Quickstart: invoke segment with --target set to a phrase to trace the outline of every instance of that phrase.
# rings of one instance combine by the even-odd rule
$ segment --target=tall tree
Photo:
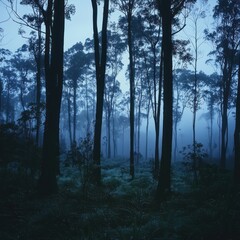
[[[220,66],[222,78],[221,81],[221,99],[222,97],[221,106],[221,152],[220,167],[225,169],[226,163],[226,156],[228,145],[228,112],[230,104],[230,99],[232,91],[233,76],[235,72],[236,64],[235,60],[238,46],[238,40],[240,32],[239,26],[240,22],[240,14],[239,10],[240,6],[240,2],[235,0],[218,0],[214,10],[213,16],[217,24],[213,32],[207,32],[207,39],[213,42],[217,50],[210,52],[216,56],[216,63]]]
[[[126,21],[127,27],[126,32],[128,49],[129,57],[129,75],[130,97],[130,175],[133,179],[134,177],[134,125],[135,97],[135,70],[134,49],[133,29],[133,25],[134,11],[136,10],[137,4],[140,4],[140,1],[132,0],[114,0],[113,3],[123,14]]]
[[[161,32],[161,19],[159,13],[155,7],[155,0],[148,0],[143,5],[139,12],[140,16],[144,16],[145,18],[139,17],[142,21],[142,35],[144,40],[143,51],[146,74],[146,81],[145,85],[147,85],[147,94],[150,100],[153,115],[155,131],[155,149],[154,170],[154,174],[156,178],[158,176],[159,168],[159,146],[160,124],[160,117],[162,89],[162,60],[163,60],[162,56],[163,52],[160,46]]]
[[[36,121],[36,144],[38,147],[39,143],[40,132],[41,118],[41,95],[42,85],[41,81],[42,71],[42,65],[43,39],[42,26],[43,22],[43,18],[42,13],[37,4],[35,4],[25,0],[21,0],[21,4],[25,5],[31,4],[32,10],[33,13],[29,13],[24,15],[22,19],[22,20],[27,22],[28,26],[32,28],[31,35],[29,39],[29,49],[32,54],[33,54],[36,67],[36,94],[35,98],[36,108],[36,117],[35,115]],[[20,32],[21,34],[25,34],[25,32],[21,27]]]
[[[173,123],[172,114],[173,96],[172,61],[172,19],[173,21],[171,6],[171,1],[165,0],[161,0],[163,1],[158,1],[158,6],[161,14],[162,20],[162,45],[164,61],[163,65],[164,65],[163,69],[164,73],[163,92],[163,99],[164,103],[163,110],[163,124],[162,147],[162,156],[160,166],[159,178],[158,182],[157,193],[158,197],[162,195],[166,191],[170,191],[171,183],[170,177],[171,167],[171,162],[172,140],[172,121]]]
[[[123,51],[126,49],[126,45],[123,41],[121,37],[115,24],[111,24],[111,31],[108,31],[108,55],[107,59],[108,65],[107,71],[105,88],[104,97],[104,106],[106,117],[106,125],[107,147],[107,157],[110,158],[112,154],[111,149],[111,142],[113,142],[114,158],[116,154],[116,150],[115,121],[116,105],[116,101],[120,94],[121,94],[120,83],[117,79],[117,76],[122,68],[123,67],[122,58]]]
[[[96,184],[100,184],[101,180],[101,159],[100,161],[101,155],[101,134],[102,126],[103,104],[104,97],[105,77],[107,57],[107,29],[109,10],[109,0],[104,0],[103,18],[102,22],[101,41],[101,46],[99,37],[97,20],[98,12],[97,0],[92,0],[93,18],[93,27],[94,39],[95,61],[96,74],[97,92],[96,114],[95,123],[94,135],[93,158],[94,167],[93,172],[93,180]]]
[[[235,153],[234,166],[234,181],[236,185],[240,185],[240,55],[238,52],[238,84],[237,91],[236,110],[236,115],[235,124],[234,143],[234,149]]]
[[[189,36],[189,39],[193,49],[193,60],[192,65],[194,69],[194,74],[193,95],[193,102],[192,106],[193,118],[192,125],[193,135],[192,139],[193,151],[194,160],[193,158],[194,169],[196,169],[197,162],[196,155],[196,122],[197,112],[199,109],[199,89],[198,68],[198,61],[200,57],[199,55],[200,48],[204,41],[199,41],[199,39],[201,39],[199,35],[199,22],[201,19],[206,17],[205,11],[203,10],[204,4],[203,6],[204,3],[206,7],[206,1],[203,2],[198,4],[198,6],[192,9],[191,14],[189,18],[192,23],[193,36]],[[195,181],[197,181],[197,176],[195,173]]]
[[[45,39],[45,59],[44,63],[46,82],[46,116],[44,128],[43,150],[42,159],[41,175],[39,181],[39,189],[42,194],[50,194],[57,191],[57,185],[56,176],[60,170],[58,169],[59,163],[59,123],[61,102],[63,81],[63,55],[64,33],[65,4],[63,0],[48,0],[46,11],[40,1],[35,1],[41,10],[44,17],[45,31],[46,32]]]
[[[77,104],[79,83],[82,78],[82,76],[86,71],[86,66],[90,64],[90,59],[87,54],[84,53],[84,49],[82,43],[80,42],[74,45],[69,49],[65,52],[66,67],[66,71],[65,72],[66,78],[65,85],[67,85],[68,91],[67,96],[68,94],[68,105],[69,125],[70,143],[72,146],[76,144],[77,121],[77,116],[78,108]],[[72,105],[73,105],[73,115],[72,119],[73,124],[71,124],[71,106]],[[71,98],[73,103],[71,104]]]
[[[187,0],[176,1],[174,0],[157,0],[157,5],[161,15],[162,19],[162,37],[163,63],[163,75],[164,79],[163,86],[163,124],[162,147],[162,155],[161,159],[159,175],[157,191],[156,196],[159,199],[166,192],[171,191],[171,159],[172,145],[173,111],[173,80],[172,71],[173,67],[172,60],[173,51],[172,36],[172,25],[174,17],[183,9]]]

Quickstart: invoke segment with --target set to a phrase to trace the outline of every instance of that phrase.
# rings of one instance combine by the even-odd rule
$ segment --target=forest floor
[[[174,164],[172,176],[173,182],[172,193],[161,202],[156,202],[154,197],[157,183],[152,176],[150,163],[144,163],[136,168],[136,176],[134,180],[130,180],[127,169],[121,162],[105,161],[102,167],[102,187],[94,187],[85,176],[86,172],[80,172],[77,168],[71,167],[65,168],[58,180],[59,186],[59,193],[48,197],[42,198],[37,195],[36,186],[36,180],[23,173],[16,173],[0,170],[0,240],[7,240],[99,240],[167,240],[176,239],[227,240],[240,239],[240,191],[234,190],[231,181],[231,172],[220,172],[216,167],[210,166],[206,167],[201,183],[195,186],[191,182],[191,173],[183,170],[180,164]]]

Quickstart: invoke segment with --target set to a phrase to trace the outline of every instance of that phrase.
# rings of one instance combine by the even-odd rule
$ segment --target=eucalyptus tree
[[[94,40],[92,39],[87,38],[85,41],[84,46],[84,51],[89,59],[89,64],[85,70],[85,71],[80,82],[80,95],[83,97],[82,102],[83,100],[82,116],[81,121],[84,121],[83,126],[83,131],[85,128],[86,132],[86,134],[93,132],[92,125],[94,121],[96,112],[96,85],[95,76],[94,55]]]
[[[181,0],[183,1],[165,0],[157,0],[157,5],[161,15],[162,21],[162,47],[164,59],[163,62],[163,79],[164,77],[163,86],[163,103],[164,101],[163,110],[163,124],[162,147],[162,154],[159,174],[158,185],[156,194],[157,198],[161,198],[162,194],[167,191],[171,191],[171,166],[172,138],[173,116],[173,108],[172,110],[173,102],[173,80],[172,71],[173,67],[172,60],[173,51],[172,36],[172,27],[174,18],[181,12],[188,2],[194,2],[196,1]]]
[[[205,14],[204,7],[206,10],[207,6],[206,4],[207,2],[206,0],[202,1],[200,2],[199,2],[191,10],[190,14],[188,18],[188,25],[191,29],[192,34],[187,35],[188,38],[193,50],[192,59],[193,61],[189,63],[191,64],[194,70],[194,76],[193,93],[194,97],[193,98],[192,110],[193,114],[192,129],[192,140],[194,159],[196,155],[196,120],[198,108],[199,96],[199,86],[197,74],[198,74],[198,62],[200,57],[200,49],[205,40],[202,36],[202,35],[204,31],[203,30],[199,32],[200,25],[201,23],[200,21],[206,17],[206,12]]]
[[[65,53],[65,64],[66,68],[65,73],[66,78],[65,82],[68,86],[67,85],[68,91],[68,99],[67,97],[68,105],[69,131],[71,137],[72,134],[72,140],[70,136],[70,141],[71,145],[75,144],[76,142],[77,121],[78,103],[77,105],[79,82],[83,80],[82,79],[87,67],[90,63],[90,60],[87,55],[84,51],[84,47],[81,42],[74,44],[70,49],[68,49]],[[71,99],[74,99],[72,100],[73,110],[73,125],[71,128]],[[72,93],[70,96],[70,92]]]
[[[0,73],[1,79],[1,122],[10,123],[15,121],[16,120],[15,111],[16,110],[18,101],[17,102],[18,97],[17,92],[17,74],[14,70],[13,72],[12,62],[11,60],[13,56],[11,52],[9,50],[1,49],[1,53],[4,54],[3,57],[4,60],[1,63],[1,69]]]
[[[162,55],[161,44],[161,19],[155,5],[156,5],[156,1],[152,0],[148,0],[143,2],[141,7],[138,12],[138,25],[140,25],[141,37],[140,41],[141,41],[138,45],[141,50],[141,56],[137,58],[142,60],[142,66],[140,67],[144,73],[144,89],[149,99],[149,103],[151,107],[153,115],[155,131],[155,155],[154,168],[155,176],[159,175],[158,174],[159,166],[159,145],[160,123],[161,98],[162,84],[162,60],[161,53]]]
[[[101,45],[99,36],[97,19],[98,13],[98,4],[97,0],[92,0],[93,20],[94,47],[95,60],[96,78],[97,92],[96,113],[95,122],[94,135],[93,158],[94,167],[93,172],[93,180],[96,184],[100,184],[101,180],[101,139],[102,124],[103,106],[104,95],[105,79],[106,68],[107,58],[107,30],[109,10],[109,0],[104,0],[103,13],[102,25],[101,38]]]
[[[222,100],[221,103],[221,155],[220,164],[221,168],[225,168],[226,164],[226,155],[228,144],[228,112],[230,105],[230,100],[232,92],[233,77],[236,72],[236,62],[235,60],[239,45],[240,31],[239,25],[240,23],[240,14],[239,10],[240,6],[240,2],[235,0],[218,0],[217,4],[214,8],[213,16],[216,24],[213,31],[211,32],[206,31],[207,39],[211,41],[215,45],[215,50],[210,53],[216,57],[216,62],[220,68],[221,74],[222,75],[221,82],[221,92],[220,92]]]
[[[134,46],[134,42],[133,31],[134,33],[133,24],[134,15],[136,11],[136,10],[141,4],[142,1],[130,0],[114,0],[112,1],[113,7],[114,7],[123,14],[123,17],[121,17],[119,22],[121,25],[122,29],[126,35],[126,39],[128,48],[129,58],[129,75],[130,97],[130,175],[133,179],[134,177],[134,172],[135,174],[134,167],[134,132],[135,132],[134,128],[134,124],[135,118],[134,119],[135,103],[135,67]],[[126,23],[126,25],[124,24],[122,23]]]
[[[106,83],[104,95],[104,106],[106,117],[106,121],[107,143],[107,157],[110,158],[111,156],[111,134],[113,141],[114,158],[116,154],[116,147],[115,126],[115,122],[116,104],[117,98],[121,95],[120,83],[117,79],[118,74],[123,69],[122,57],[123,53],[126,48],[126,44],[123,41],[121,36],[118,32],[118,29],[115,23],[110,25],[111,30],[108,31],[108,47],[107,66],[106,73],[107,71],[106,79]]]
[[[204,82],[205,88],[203,91],[203,98],[207,106],[208,113],[207,114],[207,120],[209,120],[209,147],[209,156],[212,160],[213,156],[213,152],[214,148],[213,137],[214,119],[215,113],[219,110],[217,106],[218,106],[220,102],[220,98],[219,93],[221,89],[221,86],[219,81],[219,77],[221,77],[216,73],[214,73],[209,76],[207,76]]]
[[[41,80],[42,76],[42,67],[43,41],[43,31],[42,33],[43,17],[42,12],[37,5],[32,2],[31,5],[32,9],[32,13],[24,14],[22,18],[23,23],[33,29],[30,33],[30,37],[28,41],[29,43],[29,51],[33,54],[35,63],[36,63],[36,95],[35,99],[36,105],[36,144],[38,147],[39,143],[40,128],[41,122],[41,108],[42,104],[41,102],[42,88],[42,84]],[[30,3],[29,1],[23,0],[21,2],[22,5],[29,5]],[[20,33],[23,34],[25,33],[21,27]]]
[[[111,142],[113,142],[114,156],[115,158],[116,152],[116,148],[115,129],[115,119],[116,103],[117,99],[121,94],[120,83],[114,76],[110,76],[106,75],[106,81],[104,97],[104,106],[106,117],[105,122],[106,120],[106,130],[107,136],[106,134],[107,140],[107,158],[111,158],[112,154],[111,151],[112,147],[111,146]]]
[[[34,83],[32,80],[34,73],[35,67],[34,69],[33,60],[30,53],[29,55],[29,46],[25,44],[23,46],[18,49],[17,50],[14,54],[12,59],[11,59],[13,70],[16,72],[17,76],[17,86],[19,90],[19,102],[23,111],[27,110],[26,109],[27,103],[32,103],[35,101],[34,94]]]
[[[178,124],[179,124],[181,120],[188,103],[190,100],[190,89],[187,83],[189,80],[189,76],[187,76],[191,73],[185,69],[176,69],[174,72],[173,85],[174,91],[173,112],[173,121],[174,139],[173,159],[175,160],[177,159],[178,139]]]
[[[238,52],[238,81],[236,105],[236,114],[235,123],[234,142],[234,150],[235,154],[234,159],[234,181],[236,185],[240,185],[240,55]]]
[[[4,104],[5,96],[4,92],[5,88],[5,83],[3,74],[3,70],[8,67],[9,67],[7,59],[8,60],[11,56],[12,55],[11,51],[7,50],[8,49],[1,48],[0,51],[0,62],[1,66],[0,75],[0,122],[4,122]]]
[[[42,14],[45,27],[45,40],[44,65],[46,84],[46,116],[44,128],[42,162],[41,175],[39,181],[39,189],[42,194],[50,194],[57,191],[57,185],[56,176],[59,171],[59,125],[61,101],[62,96],[63,78],[63,52],[64,36],[65,4],[64,0],[52,1],[54,0],[42,1],[35,0],[28,3],[36,6]]]

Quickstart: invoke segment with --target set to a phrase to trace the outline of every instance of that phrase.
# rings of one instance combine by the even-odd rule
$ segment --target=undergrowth
[[[197,186],[190,183],[186,177],[187,173],[182,170],[180,165],[176,164],[173,168],[173,191],[170,197],[163,202],[157,204],[154,200],[154,194],[157,184],[151,175],[151,166],[142,168],[140,165],[134,180],[130,180],[127,173],[122,174],[121,164],[111,163],[104,163],[102,172],[103,178],[102,185],[97,187],[89,183],[86,193],[81,187],[81,176],[78,168],[70,167],[65,168],[62,175],[58,180],[59,184],[59,193],[47,198],[40,198],[36,191],[36,180],[21,173],[0,171],[0,240],[16,239],[23,240],[83,240],[88,239],[125,240],[134,239],[138,240],[151,239],[155,240],[160,239],[194,239],[198,240],[211,239],[239,239],[240,233],[240,192],[232,187],[230,173],[220,171],[214,166],[205,166],[204,176]]]

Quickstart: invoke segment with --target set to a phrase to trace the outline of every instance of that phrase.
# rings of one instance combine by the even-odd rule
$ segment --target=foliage
[[[78,168],[80,172],[81,179],[81,185],[83,192],[87,192],[89,185],[91,181],[93,165],[92,153],[93,151],[93,141],[91,133],[87,133],[86,137],[81,139],[79,145],[75,142],[73,144],[70,151],[68,151],[67,156],[65,162],[65,166],[79,167]]]
[[[190,188],[184,191],[180,188],[176,188],[172,195],[161,203],[153,203],[153,192],[156,186],[150,174],[150,165],[141,166],[134,180],[130,181],[126,178],[121,178],[120,167],[124,164],[120,160],[113,162],[103,162],[104,172],[103,182],[101,187],[90,186],[88,190],[88,194],[85,198],[77,183],[80,177],[75,168],[68,168],[59,179],[59,193],[50,197],[40,198],[35,191],[36,182],[23,174],[0,172],[0,216],[1,220],[0,231],[1,239],[8,240],[12,239],[61,240],[98,239],[102,240],[111,239],[135,239],[139,240],[152,239],[174,239],[178,240],[189,239],[197,240],[204,239],[230,239],[237,240],[240,233],[239,229],[240,219],[240,195],[238,190],[233,190],[228,172],[220,172],[213,166],[206,167],[212,179],[208,184],[200,185],[196,188]],[[174,185],[189,185],[180,176],[185,174],[178,169],[175,165],[173,169]]]
[[[38,108],[36,104],[34,103],[29,103],[27,107],[24,111],[21,112],[21,115],[19,119],[18,118],[18,123],[19,127],[22,131],[26,138],[31,138],[34,131],[36,131],[37,126],[36,125],[36,121]],[[40,113],[40,117],[45,109],[45,105],[44,103],[40,103],[39,109]]]
[[[34,141],[30,138],[26,139],[22,133],[20,126],[12,123],[6,124],[0,124],[0,143],[1,149],[0,168],[16,172],[20,172],[23,171],[33,176],[36,174],[39,169],[40,150],[35,146]]]
[[[186,171],[194,174],[194,182],[197,183],[201,174],[201,172],[203,169],[202,167],[204,162],[207,159],[208,155],[206,151],[203,147],[203,144],[198,142],[193,143],[195,144],[190,145],[190,144],[184,147],[183,148],[180,152],[183,156],[183,163],[185,167]]]

